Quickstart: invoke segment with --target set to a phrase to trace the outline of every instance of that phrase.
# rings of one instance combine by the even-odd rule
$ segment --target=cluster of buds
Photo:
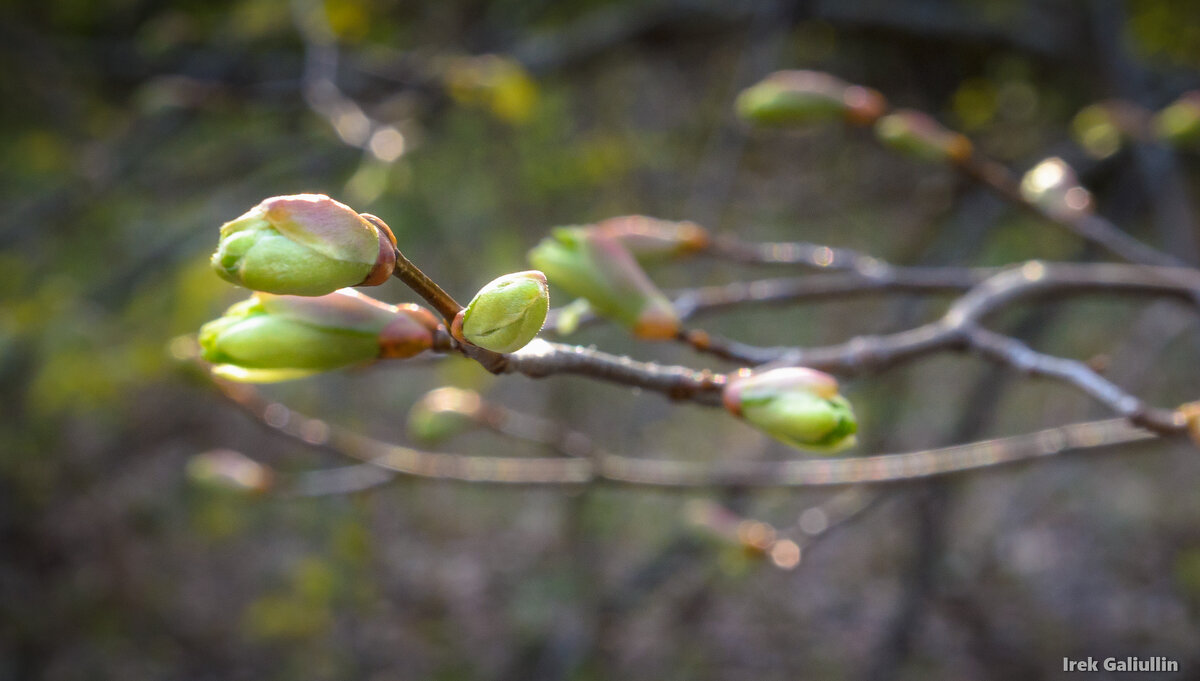
[[[301,194],[266,199],[243,215],[221,226],[219,246],[211,259],[211,264],[219,276],[233,283],[253,290],[286,295],[321,296],[345,287],[377,285],[386,282],[393,272],[396,260],[396,240],[389,228],[378,218],[360,213],[322,194]]]
[[[835,378],[823,372],[801,367],[788,367],[732,376],[724,390],[723,401],[728,410],[767,435],[797,448],[824,453],[836,453],[856,444],[857,422],[848,401],[838,393],[838,384]]]
[[[879,119],[874,128],[877,138],[885,145],[899,152],[927,161],[941,161],[960,162],[969,158],[972,152],[972,146],[969,140],[961,134],[948,129],[926,114],[912,110],[898,110]]]
[[[199,341],[204,359],[216,365],[215,372],[227,378],[249,382],[269,382],[291,379],[383,358],[407,358],[431,348],[438,322],[432,313],[416,305],[388,305],[370,298],[352,289],[344,289],[324,296],[314,297],[279,295],[260,292],[229,308],[222,317],[206,324],[200,330]]]
[[[1026,173],[1021,182],[1020,189],[1022,197],[1056,219],[1070,219],[1091,210],[1092,204],[1091,194],[1080,185],[1078,176],[1072,167],[1060,158],[1052,157],[1041,162]]]
[[[1200,91],[1192,91],[1184,94],[1156,115],[1153,122],[1155,133],[1162,140],[1177,146],[1185,146],[1200,147]]]
[[[635,336],[649,340],[667,340],[675,337],[680,328],[680,321],[671,303],[646,274],[620,236],[593,229],[557,228],[530,251],[529,258],[532,264],[545,273],[554,284],[573,296],[585,298],[596,313],[629,327]],[[625,238],[636,242],[647,243],[646,239],[634,239],[631,233]]]
[[[526,345],[537,336],[545,322],[549,308],[549,293],[546,276],[540,271],[532,270],[502,276],[485,285],[456,317],[451,327],[451,333],[457,340],[500,353],[515,352]]]
[[[768,126],[792,126],[841,119],[856,125],[869,125],[881,116],[888,105],[883,95],[872,89],[849,84],[827,73],[803,70],[787,70],[773,73],[762,81],[743,91],[737,99],[736,108],[742,118],[757,125]]]

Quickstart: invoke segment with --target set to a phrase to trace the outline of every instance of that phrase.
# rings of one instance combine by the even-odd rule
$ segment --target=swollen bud
[[[458,434],[473,429],[478,423],[478,415],[482,407],[482,400],[477,392],[450,387],[444,387],[430,391],[414,404],[409,413],[408,420],[408,435],[414,439],[426,444],[436,444]]]
[[[879,140],[885,145],[899,152],[927,161],[963,161],[971,155],[972,145],[966,137],[948,129],[926,114],[911,110],[899,110],[880,119],[875,123],[875,132]]]
[[[457,339],[499,353],[513,352],[527,345],[541,330],[549,310],[549,294],[546,277],[542,272],[534,270],[505,275],[484,286],[454,320],[451,332]]]
[[[1156,135],[1164,141],[1177,146],[1200,146],[1200,91],[1191,91],[1183,95],[1155,116],[1153,124]]]
[[[739,116],[753,124],[765,126],[792,126],[841,119],[857,125],[870,125],[886,110],[886,100],[878,91],[850,84],[826,73],[806,70],[777,71],[757,84],[743,91],[737,99],[736,106]]]
[[[396,241],[389,228],[377,218],[358,214],[346,205],[318,193],[268,198],[243,215],[221,227],[219,245],[210,263],[219,276],[235,284],[254,290],[287,295],[321,296],[347,286],[376,285],[386,282],[394,269]]]
[[[1043,161],[1026,173],[1021,182],[1020,190],[1023,198],[1054,218],[1061,219],[1069,219],[1090,210],[1092,203],[1090,192],[1081,186],[1074,170],[1061,158],[1053,157]]]
[[[637,337],[649,340],[665,340],[673,338],[679,332],[680,322],[670,302],[648,277],[626,247],[615,238],[593,231],[560,227],[541,241],[529,254],[531,263],[546,274],[554,284],[573,296],[585,298],[597,314],[610,318],[630,328]]]
[[[616,239],[638,260],[655,260],[687,255],[704,250],[710,243],[710,237],[706,229],[690,221],[669,221],[641,215],[634,215],[610,218],[580,229],[592,231]]]
[[[345,289],[320,297],[283,296],[259,292],[245,301],[231,306],[222,317],[203,325],[199,334],[202,358],[218,366],[213,371],[226,378],[248,382],[269,382],[287,380],[382,358],[407,358],[431,348],[438,323],[432,313],[415,305],[388,305],[370,298],[352,289]]]
[[[790,367],[769,370],[761,373],[732,377],[724,390],[723,399],[728,410],[771,437],[798,448],[833,454],[854,445],[857,423],[848,401],[838,393],[838,382],[830,375],[808,368]]]

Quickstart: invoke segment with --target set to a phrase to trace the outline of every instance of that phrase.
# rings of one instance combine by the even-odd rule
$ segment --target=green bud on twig
[[[921,112],[910,110],[899,110],[878,120],[875,125],[876,135],[883,144],[897,151],[923,160],[934,161],[963,161],[972,154],[972,145],[966,137],[943,126],[933,118]]]
[[[830,375],[808,368],[790,367],[774,369],[760,373],[732,377],[724,390],[723,399],[728,410],[770,436],[794,447],[826,453],[834,453],[855,445],[857,423],[848,401],[838,393],[838,382]]]
[[[282,296],[260,292],[228,309],[223,317],[206,324],[200,330],[199,341],[204,359],[216,365],[215,372],[226,378],[248,382],[269,382],[292,379],[381,358],[403,358],[413,356],[432,347],[437,321],[430,312],[415,305],[392,306],[372,299],[352,289],[344,289],[321,297]]]
[[[1153,124],[1156,135],[1164,141],[1179,146],[1200,146],[1200,91],[1191,91],[1183,95],[1155,116]]]
[[[544,272],[555,285],[571,295],[587,299],[596,313],[629,327],[637,337],[649,340],[664,340],[672,338],[679,332],[680,322],[669,300],[653,283],[627,249],[617,239],[598,232],[574,228],[559,228],[539,243],[528,255],[532,264]]]
[[[1056,219],[1069,219],[1091,210],[1092,202],[1090,193],[1080,185],[1077,174],[1066,162],[1059,158],[1053,157],[1044,160],[1027,172],[1021,182],[1020,189],[1022,197]]]
[[[870,125],[887,109],[884,96],[872,89],[849,84],[831,75],[821,72],[801,70],[776,71],[757,84],[743,91],[737,99],[736,108],[742,118],[757,125],[770,126],[792,126],[839,119],[858,125]]]
[[[482,402],[477,392],[450,387],[444,387],[430,391],[414,404],[409,413],[408,420],[408,435],[414,439],[426,444],[436,444],[458,434],[473,429],[478,423],[478,415],[482,406]]]
[[[395,237],[381,221],[369,221],[350,208],[324,195],[302,194],[266,199],[240,217],[222,226],[217,250],[210,260],[218,275],[235,284],[255,290],[288,295],[321,296],[346,286],[377,285],[388,280],[395,265]]]
[[[496,279],[484,286],[454,320],[451,332],[457,339],[497,353],[514,352],[528,344],[541,330],[549,310],[549,294],[546,277],[542,272],[534,270],[505,275]]]
[[[706,229],[690,221],[669,221],[641,215],[632,215],[606,219],[592,225],[579,227],[617,240],[637,259],[650,261],[691,254],[704,250],[710,244],[710,237]]]

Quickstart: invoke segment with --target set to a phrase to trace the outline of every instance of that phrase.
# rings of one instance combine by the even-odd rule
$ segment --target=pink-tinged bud
[[[696,253],[708,247],[711,241],[707,229],[689,221],[671,221],[637,215],[610,218],[581,228],[616,239],[633,255],[640,260],[653,260]]]
[[[268,198],[240,217],[222,226],[218,248],[210,262],[221,278],[250,289],[284,295],[321,296],[343,287],[384,283],[391,274],[395,261],[395,238],[385,224],[373,216],[361,216],[350,208],[324,195],[302,194]]]
[[[654,284],[627,249],[617,239],[593,231],[567,228],[555,230],[529,253],[529,257],[534,266],[543,271],[554,285],[574,296],[586,298],[596,313],[614,320],[630,328],[637,337],[649,340],[673,339],[680,329],[680,322],[669,300]]]
[[[1079,184],[1078,176],[1072,168],[1060,158],[1053,157],[1043,161],[1026,173],[1021,182],[1020,190],[1023,198],[1056,219],[1070,219],[1080,214],[1090,212],[1092,205],[1091,194]]]
[[[227,378],[249,382],[267,382],[297,378],[320,372],[367,362],[379,358],[403,358],[413,356],[432,347],[437,321],[429,311],[414,305],[392,306],[370,298],[352,289],[345,289],[321,297],[283,296],[260,292],[228,309],[223,317],[203,325],[198,338],[204,359],[216,365],[214,371]]]
[[[790,367],[774,369],[755,374],[742,374],[731,377],[723,393],[723,400],[728,410],[771,437],[798,448],[827,453],[834,453],[854,445],[857,422],[848,401],[839,394],[836,379],[825,373],[807,368]]]
[[[216,449],[193,456],[188,462],[186,469],[188,477],[192,482],[212,488],[243,492],[260,493],[270,489],[274,477],[271,470],[241,453],[230,449]]]
[[[879,119],[875,124],[875,133],[883,144],[897,151],[923,160],[956,162],[966,160],[972,153],[972,145],[965,136],[947,129],[931,117],[921,112],[910,110],[900,110]]]
[[[1183,95],[1155,116],[1153,125],[1156,135],[1163,141],[1173,145],[1195,147],[1200,146],[1200,91],[1191,91]]]
[[[847,83],[827,73],[802,70],[788,70],[774,73],[740,94],[736,104],[739,115],[747,121],[764,126],[790,126],[839,119],[858,125],[869,125],[881,116],[887,107],[886,99],[877,91]]]

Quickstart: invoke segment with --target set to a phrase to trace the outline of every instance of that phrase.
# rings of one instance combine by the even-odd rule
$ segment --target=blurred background
[[[750,131],[732,116],[735,94],[776,68],[815,68],[867,85],[964,131],[986,152],[1021,172],[1051,154],[1075,163],[1103,213],[1141,239],[1195,262],[1200,159],[1151,145],[1085,151],[1068,136],[1072,118],[1085,105],[1119,96],[1155,110],[1200,84],[1200,4],[1191,0],[992,2],[985,0],[629,0],[385,2],[381,0],[57,0],[0,3],[0,454],[0,679],[1033,679],[1058,677],[1063,656],[1169,656],[1192,678],[1200,673],[1200,463],[1191,447],[1155,443],[897,488],[801,492],[507,489],[400,479],[356,493],[304,495],[217,490],[188,481],[188,461],[215,448],[243,452],[288,481],[349,463],[332,452],[281,438],[233,407],[186,361],[179,338],[245,296],[208,269],[218,226],[270,195],[320,191],[387,220],[406,254],[461,300],[498,274],[527,268],[525,254],[551,227],[634,213],[689,220],[750,240],[803,240],[861,249],[897,263],[1000,265],[1028,259],[1103,260],[1074,236],[1012,209],[942,167],[897,158],[840,125],[791,133]],[[443,384],[478,390],[500,404],[568,423],[613,452],[659,458],[782,459],[798,455],[716,412],[577,378],[494,378],[469,362],[449,361],[406,368],[398,362],[268,387],[266,394],[308,414],[384,439],[407,443],[406,411],[425,392]],[[844,385],[860,416],[862,453],[938,446],[1102,416],[1085,397],[962,356],[942,355]],[[1016,308],[993,323],[1040,349],[1092,360],[1120,384],[1164,407],[1196,398],[1200,344],[1187,309],[1098,298]],[[737,311],[703,321],[707,329],[756,344],[812,345],[903,328],[939,315],[947,300],[895,297]],[[652,271],[665,288],[789,274],[789,269],[695,261]],[[731,369],[674,346],[630,342],[618,328],[582,330],[571,340],[646,359]],[[547,452],[491,433],[470,432],[442,446],[449,451],[517,456]],[[749,518],[769,524],[801,550],[761,553],[721,529]],[[414,298],[396,282],[372,293],[392,302]]]

